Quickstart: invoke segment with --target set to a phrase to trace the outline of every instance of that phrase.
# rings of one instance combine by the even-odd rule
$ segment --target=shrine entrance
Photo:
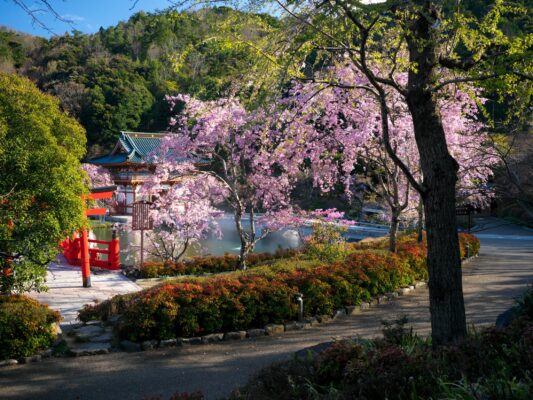
[[[120,248],[115,228],[113,230],[112,240],[109,241],[89,239],[87,229],[85,228],[71,238],[65,239],[60,246],[63,250],[64,255],[70,265],[81,266],[82,273],[83,287],[91,287],[90,267],[97,267],[112,270],[120,270]],[[111,199],[117,187],[115,186],[108,186],[110,187],[92,188],[90,194],[83,198],[87,200],[100,200]],[[103,207],[85,209],[85,216],[105,216],[108,210]],[[105,246],[104,248],[90,248],[90,243]]]

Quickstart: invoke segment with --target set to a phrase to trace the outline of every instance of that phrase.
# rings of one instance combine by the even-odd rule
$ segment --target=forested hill
[[[276,20],[268,16],[243,13],[223,8],[184,13],[169,11],[154,14],[142,12],[133,15],[128,21],[90,35],[75,31],[48,40],[18,33],[4,29],[0,29],[0,71],[15,72],[30,77],[41,89],[58,97],[63,108],[77,118],[86,129],[90,156],[108,150],[113,145],[120,130],[164,130],[168,120],[168,107],[164,100],[164,94],[189,93],[205,100],[235,93],[231,83],[241,81],[240,77],[251,68],[257,57],[252,48],[233,42],[231,37],[221,38],[217,31],[223,26],[239,26],[250,41],[263,34],[264,29],[275,29]]]

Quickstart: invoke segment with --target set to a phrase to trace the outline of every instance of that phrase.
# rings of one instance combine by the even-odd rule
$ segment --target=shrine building
[[[116,144],[112,151],[107,155],[91,159],[90,163],[103,167],[108,169],[117,187],[117,193],[118,205],[114,213],[120,215],[132,215],[132,204],[140,199],[139,192],[140,186],[155,172],[156,164],[151,160],[151,156],[158,147],[162,138],[169,133],[163,132],[157,133],[135,132],[130,132],[122,131]]]

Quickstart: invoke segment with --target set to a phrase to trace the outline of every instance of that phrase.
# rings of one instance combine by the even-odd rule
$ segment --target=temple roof
[[[119,139],[112,152],[107,155],[91,159],[91,163],[100,165],[117,164],[129,163],[138,164],[150,164],[149,156],[159,145],[161,140],[167,133],[126,132],[125,130],[120,133]]]

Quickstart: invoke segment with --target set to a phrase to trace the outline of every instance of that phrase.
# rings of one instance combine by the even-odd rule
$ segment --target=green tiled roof
[[[130,162],[131,163],[151,163],[148,159],[149,155],[159,146],[160,140],[164,137],[165,133],[124,132],[120,132],[119,140],[113,151],[108,155],[92,159],[90,163],[97,164],[114,164]]]

